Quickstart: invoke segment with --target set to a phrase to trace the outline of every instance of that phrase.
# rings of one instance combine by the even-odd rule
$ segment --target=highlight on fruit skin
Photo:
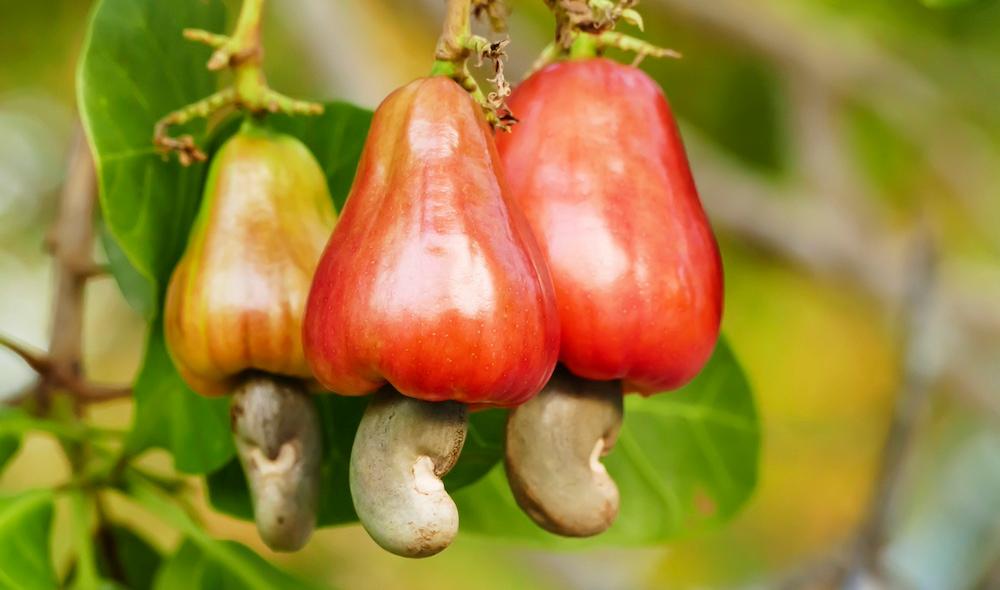
[[[164,308],[165,333],[170,354],[183,378],[196,391],[204,395],[221,395],[231,392],[243,371],[254,370],[307,379],[312,376],[302,350],[301,331],[305,303],[315,266],[337,219],[322,169],[305,146],[295,138],[252,126],[246,126],[224,144],[211,162],[203,197],[186,249],[171,278]]]
[[[499,134],[497,142],[510,192],[524,212],[550,265],[561,326],[560,362],[580,383],[605,384],[615,390],[649,395],[678,388],[694,377],[709,359],[717,341],[722,313],[723,281],[721,259],[709,222],[702,208],[674,117],[660,87],[640,69],[600,58],[562,60],[540,70],[515,89],[508,103],[521,121],[510,134]],[[617,489],[600,464],[583,451],[595,436],[606,443],[612,422],[591,420],[592,399],[579,397],[576,390],[555,377],[545,393],[512,412],[508,425],[507,466],[511,489],[524,511],[544,529],[567,536],[593,535],[610,526],[617,508]],[[560,490],[569,480],[582,482],[580,494],[568,499]],[[614,414],[607,397],[599,415],[607,419]]]

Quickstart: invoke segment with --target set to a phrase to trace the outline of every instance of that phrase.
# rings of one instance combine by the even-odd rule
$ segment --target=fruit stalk
[[[198,29],[184,29],[183,34],[186,39],[203,43],[215,49],[206,66],[211,72],[231,68],[234,76],[232,85],[166,115],[155,124],[153,143],[165,153],[176,152],[182,165],[207,160],[207,155],[199,149],[190,135],[172,137],[167,133],[171,126],[184,124],[198,118],[207,118],[217,112],[233,107],[255,115],[270,112],[281,112],[287,114],[316,115],[322,113],[323,105],[294,99],[272,90],[268,85],[262,69],[263,51],[260,40],[260,30],[264,0],[243,0],[239,17],[234,31],[230,37]]]
[[[503,102],[510,92],[510,86],[505,79],[503,71],[503,60],[506,56],[505,49],[510,39],[492,42],[483,37],[471,33],[472,6],[475,0],[448,0],[442,32],[436,45],[435,60],[430,74],[434,76],[441,75],[453,79],[472,96],[475,101],[482,107],[487,120],[494,128],[507,131],[514,120]],[[480,64],[486,58],[494,63],[494,77],[487,80],[494,84],[495,90],[487,95],[483,91],[476,80],[469,72],[467,62],[472,55],[477,56]]]

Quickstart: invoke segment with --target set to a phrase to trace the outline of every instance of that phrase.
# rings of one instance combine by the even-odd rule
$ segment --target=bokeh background
[[[257,541],[253,526],[203,510],[212,533],[240,540],[298,573],[339,588],[596,588],[734,588],[823,587],[830,564],[851,559],[854,540],[873,507],[896,400],[913,437],[897,437],[906,456],[892,482],[888,539],[882,561],[895,588],[1000,588],[1000,1],[643,0],[647,40],[682,51],[682,61],[647,60],[641,65],[663,85],[681,121],[697,182],[722,244],[727,283],[724,327],[754,386],[765,432],[759,486],[749,504],[728,526],[656,548],[555,553],[462,535],[451,549],[430,560],[406,561],[383,552],[356,526],[322,530],[300,555],[273,556]],[[90,3],[80,0],[0,1],[0,333],[44,349],[50,329],[51,263],[42,246],[53,215],[76,125],[74,76]],[[269,78],[280,91],[316,98],[341,98],[372,108],[392,89],[428,71],[443,9],[441,0],[284,0],[270,3],[265,29]],[[145,327],[108,278],[89,285],[85,328],[87,372],[98,381],[128,383],[139,363]],[[542,0],[511,0],[509,76],[518,80],[554,31]],[[0,489],[15,490],[63,482],[68,470],[51,438],[31,437],[0,481]],[[34,375],[14,356],[0,349],[0,395],[11,396],[30,383]],[[92,419],[106,425],[127,425],[132,406],[126,401],[93,408]],[[172,547],[177,538],[143,515],[127,513],[158,547]],[[69,541],[55,539],[57,555]]]

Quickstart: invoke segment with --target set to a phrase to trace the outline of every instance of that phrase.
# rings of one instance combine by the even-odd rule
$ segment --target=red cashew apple
[[[359,517],[373,538],[389,551],[412,556],[430,555],[446,547],[457,528],[457,511],[438,480],[452,465],[464,438],[464,404],[510,406],[526,401],[541,389],[553,371],[558,353],[559,328],[551,281],[531,231],[505,190],[493,137],[479,106],[457,82],[443,76],[417,80],[394,92],[377,108],[343,214],[319,263],[310,292],[303,332],[306,356],[318,381],[328,388],[343,395],[364,395],[388,386],[404,395],[383,392],[369,407],[355,441],[351,466],[351,488]],[[452,433],[429,442],[434,423]],[[419,439],[435,452],[413,450]],[[403,428],[409,421],[417,421],[428,428]],[[370,440],[380,432],[393,440]]]
[[[523,210],[547,259],[554,284],[561,328],[560,362],[573,374],[554,381],[541,395],[512,413],[508,428],[507,467],[513,489],[523,508],[543,526],[557,533],[581,536],[603,531],[617,514],[618,492],[596,458],[608,451],[618,431],[614,420],[585,420],[547,398],[555,394],[589,400],[604,391],[606,404],[578,403],[579,412],[601,412],[621,420],[621,391],[588,382],[621,381],[623,390],[651,394],[680,387],[694,377],[706,363],[717,341],[722,310],[723,280],[719,251],[696,189],[674,117],[660,87],[641,70],[606,59],[591,58],[557,62],[532,75],[513,92],[508,104],[520,121],[511,134],[498,136],[497,142],[510,192]],[[558,495],[559,458],[535,458],[552,435],[551,422],[541,422],[547,414],[530,405],[558,406],[569,430],[577,420],[597,424],[587,437],[575,434],[585,448],[573,452],[590,458],[594,494],[579,493],[577,502]]]

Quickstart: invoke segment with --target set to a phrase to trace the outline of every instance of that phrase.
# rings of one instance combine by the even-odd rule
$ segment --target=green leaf
[[[81,423],[72,423],[36,417],[18,407],[10,407],[0,406],[0,451],[2,451],[2,440],[19,440],[24,434],[42,432],[46,433],[68,442],[81,442],[90,440],[100,435],[101,431]],[[9,455],[6,459],[10,459]]]
[[[760,442],[760,428],[749,384],[725,340],[721,340],[710,363],[692,383],[678,391],[645,398],[635,395],[626,396],[624,425],[615,448],[604,461],[619,487],[621,499],[620,513],[614,525],[603,535],[587,540],[562,539],[540,529],[521,512],[510,493],[502,466],[495,467],[486,478],[456,494],[462,530],[520,541],[574,547],[593,545],[654,545],[731,518],[747,500],[756,484]]]
[[[99,573],[106,579],[123,579],[129,590],[148,590],[153,587],[154,577],[162,562],[162,557],[158,551],[136,532],[124,526],[114,525],[102,532],[103,539],[102,550],[97,552]],[[113,552],[114,561],[109,555],[109,551]]]
[[[205,473],[217,469],[232,457],[235,452],[230,431],[228,398],[207,398],[196,393],[188,387],[177,372],[167,351],[161,322],[156,320],[148,335],[146,354],[141,371],[134,385],[136,407],[133,428],[127,440],[128,453],[135,454],[152,447],[161,447],[174,455],[176,469],[188,473]]]
[[[492,470],[503,456],[505,430],[507,411],[499,409],[488,409],[473,412],[470,416],[468,433],[458,462],[452,470],[445,476],[444,481],[447,489],[453,492],[476,482]]]
[[[187,239],[187,232],[196,211],[207,167],[202,164],[183,167],[174,158],[167,160],[157,153],[152,143],[153,127],[159,119],[170,112],[212,93],[216,88],[216,75],[204,68],[211,49],[182,39],[182,29],[189,27],[220,31],[225,23],[225,13],[222,1],[166,2],[159,0],[101,0],[93,13],[78,73],[78,97],[82,120],[93,151],[99,182],[102,214],[108,230],[135,271],[149,283],[145,293],[161,294],[168,276],[182,252]],[[204,122],[199,121],[173,133],[190,132],[200,144],[208,134]]]
[[[72,582],[70,587],[74,590],[92,590],[101,586],[101,579],[99,575],[93,540],[90,528],[90,524],[94,514],[94,499],[81,489],[77,488],[68,492],[72,515],[75,556],[75,561],[70,578]]]
[[[49,545],[53,512],[53,497],[49,490],[27,492],[12,496],[0,497],[0,588],[7,590],[31,590],[35,588],[45,590],[58,587],[56,576],[51,557]]]
[[[159,590],[174,590],[178,589],[193,590],[290,590],[316,588],[273,566],[247,547],[232,541],[214,541],[212,548],[207,551],[191,540],[186,540],[157,574],[154,589]]]
[[[117,242],[107,229],[107,225],[102,223],[100,229],[100,238],[102,246],[105,252],[111,273],[130,307],[149,321],[158,314],[157,305],[158,296],[155,290],[155,286],[137,271]]]
[[[982,1],[980,0],[920,0],[927,7],[939,9],[956,8],[973,4]]]
[[[214,590],[231,589],[235,590],[306,589],[315,587],[299,580],[276,568],[248,548],[238,543],[213,539],[177,503],[176,499],[162,491],[137,472],[129,471],[125,476],[128,493],[133,500],[177,529],[187,537],[179,549],[163,566],[156,576],[154,588],[170,590],[180,588],[191,590],[202,588]]]
[[[373,115],[371,111],[346,103],[337,101],[324,104],[324,114],[313,117],[270,115],[264,123],[272,129],[295,136],[309,148],[323,169],[336,209],[341,210],[351,186]]]
[[[355,434],[369,397],[344,397],[331,394],[318,394],[315,398],[321,419],[321,427],[324,437],[324,453],[321,469],[320,505],[317,516],[317,526],[330,526],[357,521],[349,489],[349,460]],[[469,433],[458,463],[445,479],[447,489],[454,491],[471,484],[489,472],[502,456],[503,434],[506,413],[501,410],[484,410],[471,414]],[[253,520],[252,504],[244,475],[239,460],[234,459],[207,477],[210,502],[218,511],[246,520]]]
[[[20,448],[21,439],[20,436],[12,434],[4,434],[0,436],[0,474]]]

